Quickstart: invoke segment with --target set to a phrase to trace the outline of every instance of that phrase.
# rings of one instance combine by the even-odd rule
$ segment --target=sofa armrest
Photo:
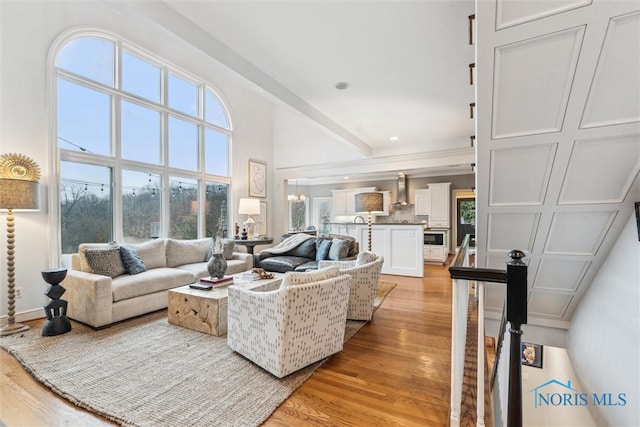
[[[71,318],[97,328],[112,323],[112,307],[113,303],[112,288],[112,279],[107,276],[100,275],[74,270],[68,270],[67,274],[64,280],[61,284],[66,290],[64,297],[68,302],[67,315]]]
[[[245,271],[250,270],[253,268],[254,264],[254,258],[253,254],[251,254],[243,252],[233,252],[233,255],[231,259],[235,260],[239,260],[243,261],[246,265],[246,267]]]

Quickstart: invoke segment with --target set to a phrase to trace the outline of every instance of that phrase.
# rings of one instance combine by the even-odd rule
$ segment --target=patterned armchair
[[[274,375],[280,378],[342,350],[343,346],[351,277],[339,275],[336,267],[307,273],[287,273],[279,290],[263,292],[254,291],[232,286],[228,290],[228,346]]]
[[[324,260],[319,262],[318,267],[323,268],[330,266],[335,266],[339,267],[339,274],[347,274],[352,277],[348,311],[347,318],[353,320],[371,320],[373,313],[373,306],[382,267],[384,261],[383,257],[372,252],[365,251],[359,253],[356,260],[348,261],[328,261]]]

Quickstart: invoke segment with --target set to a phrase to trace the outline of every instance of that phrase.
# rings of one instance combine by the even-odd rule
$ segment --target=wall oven
[[[424,232],[424,245],[443,246],[444,246],[444,233],[442,232]]]

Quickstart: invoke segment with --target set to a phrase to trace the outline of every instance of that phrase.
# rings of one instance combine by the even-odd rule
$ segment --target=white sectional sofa
[[[144,265],[145,271],[135,274],[129,274],[123,263],[119,265],[118,245],[87,243],[79,245],[78,253],[72,255],[66,278],[61,284],[66,290],[64,297],[68,302],[67,316],[96,328],[167,307],[167,290],[192,283],[208,275],[207,262],[211,239],[192,240],[160,239],[137,244],[122,245],[134,250]],[[225,256],[228,266],[225,274],[234,274],[253,268],[253,258],[251,254],[235,251],[227,246]],[[87,260],[87,252],[93,264],[93,268]],[[99,265],[95,259],[101,260]]]

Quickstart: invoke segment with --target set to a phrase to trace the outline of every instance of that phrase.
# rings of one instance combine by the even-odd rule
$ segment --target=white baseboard
[[[42,318],[46,317],[45,313],[44,308],[36,308],[38,309],[33,309],[21,312],[15,314],[15,321],[20,323]],[[0,317],[0,324],[6,325],[8,316],[4,315]]]

